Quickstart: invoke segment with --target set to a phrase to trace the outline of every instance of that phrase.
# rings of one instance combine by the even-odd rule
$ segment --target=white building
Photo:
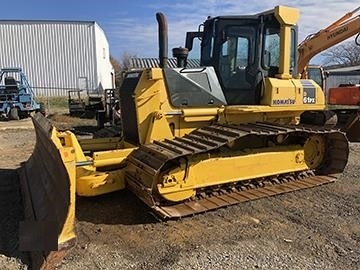
[[[26,75],[37,96],[62,96],[66,95],[68,90],[73,89],[83,89],[89,91],[90,93],[99,92],[103,89],[114,87],[114,72],[110,61],[108,41],[103,31],[96,22],[90,21],[63,21],[41,20],[26,20],[22,21],[14,20],[0,20],[0,67],[21,67]]]

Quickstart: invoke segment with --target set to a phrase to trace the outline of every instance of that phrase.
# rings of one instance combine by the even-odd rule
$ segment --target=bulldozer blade
[[[350,117],[347,123],[342,129],[346,134],[349,141],[352,142],[360,142],[360,112],[358,111],[356,112],[354,112]]]
[[[63,147],[55,129],[49,120],[44,117],[41,113],[38,113],[32,118],[36,134],[36,142],[34,150],[30,157],[19,169],[19,175],[24,211],[24,221],[19,223],[19,249],[23,251],[29,251],[31,256],[31,269],[52,269],[65,255],[67,250],[74,246],[76,241],[76,237],[74,229],[75,217],[75,156],[73,148],[69,147]],[[55,239],[55,247],[47,244],[51,239]],[[34,235],[36,231],[39,235]]]

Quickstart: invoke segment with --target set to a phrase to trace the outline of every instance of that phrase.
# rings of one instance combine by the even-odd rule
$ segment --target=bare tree
[[[116,87],[119,87],[122,81],[122,66],[119,61],[112,56],[110,54],[110,61],[114,69],[115,75],[115,83]]]
[[[133,55],[127,52],[124,52],[121,58],[121,61],[120,61],[116,59],[112,56],[110,56],[110,61],[114,69],[115,73],[115,81],[116,87],[119,87],[121,85],[123,78],[124,72],[125,72],[131,69],[131,58],[136,58],[136,55]]]
[[[360,65],[360,47],[358,42],[349,41],[340,44],[329,49],[322,54],[325,58],[323,62],[323,65],[332,65],[351,66]]]
[[[124,52],[122,56],[122,71],[126,71],[130,69],[131,69],[131,60],[132,58],[136,58],[136,55],[131,54],[127,52]]]

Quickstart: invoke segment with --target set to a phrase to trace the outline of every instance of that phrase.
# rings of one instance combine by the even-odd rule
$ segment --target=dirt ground
[[[360,144],[352,143],[350,157],[346,170],[335,183],[324,186],[245,203],[187,218],[175,221],[162,222],[155,219],[146,206],[127,190],[93,198],[77,198],[76,214],[78,242],[56,269],[304,269],[360,269]],[[28,269],[28,257],[17,250],[17,224],[23,214],[20,205],[19,185],[15,169],[31,154],[36,139],[29,119],[9,127],[4,122],[0,124],[0,269]],[[57,126],[67,128],[79,125],[79,121],[59,115],[53,118]],[[92,120],[81,121],[82,127],[73,129],[91,131]]]

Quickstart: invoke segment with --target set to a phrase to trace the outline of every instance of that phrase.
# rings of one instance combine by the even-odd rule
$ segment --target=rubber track
[[[132,173],[127,173],[125,177],[129,188],[135,192],[144,202],[154,209],[155,212],[165,217],[179,217],[197,213],[240,202],[241,200],[231,203],[235,200],[230,200],[211,207],[199,207],[194,203],[186,210],[182,207],[183,203],[171,206],[173,211],[166,205],[160,205],[160,200],[156,200],[156,186],[159,182],[159,175],[162,169],[171,166],[171,162],[175,161],[176,159],[183,158],[202,153],[213,151],[223,146],[230,145],[237,140],[249,136],[274,136],[282,134],[285,135],[289,134],[306,137],[312,135],[320,134],[326,137],[326,151],[325,155],[326,159],[320,167],[315,170],[316,175],[325,175],[341,173],[346,165],[349,153],[348,142],[344,133],[337,130],[314,126],[302,125],[295,126],[289,125],[282,125],[264,122],[260,122],[252,124],[228,125],[214,124],[197,129],[182,137],[176,137],[172,140],[166,139],[162,141],[155,141],[151,144],[143,145],[133,152],[128,158],[129,162],[140,170],[146,173],[154,179],[152,187],[143,186]],[[311,176],[309,182],[313,181],[313,185],[306,183],[304,187],[282,192],[278,191],[273,195],[295,190],[322,184],[334,180],[331,178]],[[217,196],[221,201],[221,196]],[[257,196],[256,199],[261,197]]]

